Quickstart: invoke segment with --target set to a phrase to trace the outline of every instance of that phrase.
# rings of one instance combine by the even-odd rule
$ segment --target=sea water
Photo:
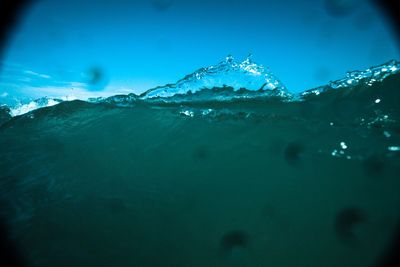
[[[400,84],[399,63],[394,61],[362,71],[350,72],[345,78],[299,94],[291,94],[271,72],[249,61],[237,62],[230,57],[217,65],[202,69],[174,84],[152,89],[141,95],[128,95],[73,101],[44,98],[24,106],[0,107],[0,214],[10,228],[10,238],[14,240],[29,266],[191,266],[195,267],[214,266],[333,266],[373,266],[390,243],[400,219],[400,108]]]

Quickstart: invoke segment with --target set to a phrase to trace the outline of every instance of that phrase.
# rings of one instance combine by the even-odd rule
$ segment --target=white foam
[[[61,100],[48,98],[44,100],[46,101],[32,101],[26,104],[21,104],[15,107],[10,109],[10,115],[14,117],[15,116],[19,116],[40,108],[54,106],[64,101]]]

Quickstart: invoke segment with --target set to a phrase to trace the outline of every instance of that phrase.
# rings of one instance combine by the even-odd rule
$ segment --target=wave
[[[236,91],[242,89],[249,91],[268,92],[268,90],[273,90],[287,92],[286,88],[283,84],[269,69],[257,64],[252,61],[252,55],[250,55],[242,62],[237,62],[230,54],[225,60],[216,65],[215,65],[200,69],[178,81],[177,83],[154,88],[147,91],[141,95],[141,99],[160,98],[166,98],[173,97],[177,95],[181,95],[194,94],[200,91],[215,88],[222,88],[229,87]]]
[[[235,60],[232,56],[228,56],[218,64],[200,69],[173,84],[169,84],[150,89],[139,95],[133,94],[91,98],[84,101],[97,104],[109,104],[121,107],[135,106],[139,101],[151,104],[188,104],[198,102],[224,102],[238,100],[264,100],[279,99],[284,102],[303,100],[311,95],[319,95],[332,90],[356,88],[358,86],[366,86],[370,87],[374,84],[382,82],[387,78],[400,72],[400,65],[398,61],[392,60],[380,65],[371,67],[365,70],[348,72],[344,78],[333,81],[325,85],[296,94],[290,93],[279,79],[267,68],[252,61],[252,57],[250,54],[244,61],[240,62]],[[40,108],[53,106],[65,101],[76,100],[69,98],[58,98],[45,97],[26,103],[6,108],[11,117],[22,115]]]
[[[371,86],[377,82],[381,82],[391,75],[394,75],[400,72],[400,63],[394,59],[383,64],[376,66],[371,67],[365,70],[359,71],[355,71],[347,72],[346,77],[330,82],[329,84],[305,91],[300,94],[302,96],[306,96],[310,94],[318,95],[323,92],[329,91],[333,89],[338,89],[353,88],[359,85]]]
[[[64,101],[65,100],[55,98],[43,97],[30,102],[25,104],[20,104],[10,109],[10,115],[13,116],[18,116],[29,112],[40,108],[53,106],[60,103]]]

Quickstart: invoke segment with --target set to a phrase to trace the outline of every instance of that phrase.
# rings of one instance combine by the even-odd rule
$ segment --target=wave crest
[[[166,98],[180,95],[193,94],[200,91],[215,88],[220,88],[229,87],[236,91],[242,89],[249,91],[265,91],[272,90],[288,92],[283,84],[269,69],[257,64],[252,61],[252,55],[249,55],[244,61],[240,62],[236,61],[230,54],[226,59],[215,65],[200,69],[191,74],[186,76],[174,84],[169,84],[151,89],[141,95],[141,99],[160,98]]]

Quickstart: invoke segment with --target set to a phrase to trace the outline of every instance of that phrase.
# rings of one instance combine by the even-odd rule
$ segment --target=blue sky
[[[364,69],[394,59],[399,59],[399,51],[393,32],[377,8],[361,0],[316,0],[300,1],[238,0],[222,1],[158,0],[138,1],[40,0],[28,11],[6,47],[5,57],[1,59],[0,86],[0,102],[8,103],[17,99],[24,100],[47,96],[75,96],[81,98],[132,92],[139,93],[156,86],[174,82],[201,67],[216,64],[230,54],[241,61],[251,52],[255,62],[270,67],[271,71],[294,93],[324,84],[332,80],[343,77],[348,70]]]

